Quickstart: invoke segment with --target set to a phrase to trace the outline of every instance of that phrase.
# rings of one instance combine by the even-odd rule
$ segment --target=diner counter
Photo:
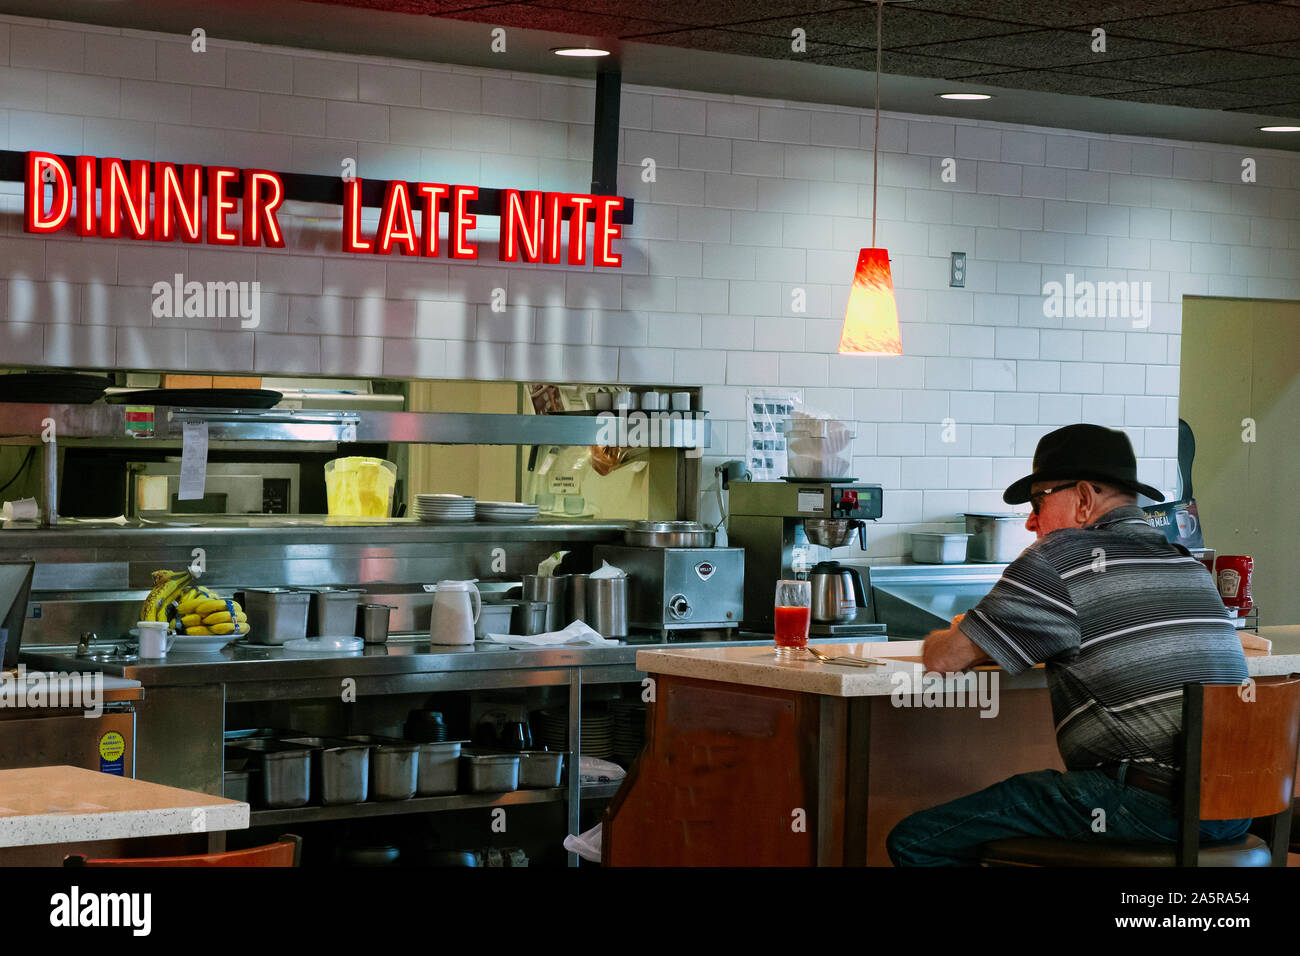
[[[661,647],[639,650],[636,655],[636,669],[652,674],[660,674],[837,697],[889,696],[901,687],[918,690],[923,640],[844,644],[817,644],[819,651],[829,657],[842,656],[867,657],[888,661],[885,666],[862,667],[857,665],[823,663],[806,654],[792,662],[777,661],[771,644],[701,648],[681,647]],[[1300,625],[1271,627],[1260,628],[1260,636],[1272,642],[1271,651],[1244,648],[1250,677],[1275,676],[1300,671]],[[1004,690],[1041,688],[1046,686],[1045,669],[1041,664],[1015,677],[1003,677],[996,664],[974,667],[975,671],[998,671]],[[944,686],[954,685],[959,678],[946,679]]]
[[[892,828],[909,814],[977,791],[1017,773],[1064,769],[1055,737],[1051,704],[1043,666],[1004,679],[996,665],[983,666],[974,675],[921,678],[921,640],[819,647],[829,657],[845,652],[889,661],[867,669],[807,660],[776,662],[772,646],[640,649],[635,664],[654,679],[646,747],[604,816],[603,863],[608,866],[889,865],[885,839]],[[1252,678],[1300,672],[1300,626],[1261,628],[1260,636],[1272,642],[1270,650],[1245,649]]]
[[[204,833],[248,828],[249,804],[67,765],[0,770],[0,847],[17,847]]]

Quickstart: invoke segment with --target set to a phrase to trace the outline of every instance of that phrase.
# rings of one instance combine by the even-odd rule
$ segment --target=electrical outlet
[[[966,276],[966,252],[952,252],[950,258],[951,269],[950,274],[950,287],[964,287]]]

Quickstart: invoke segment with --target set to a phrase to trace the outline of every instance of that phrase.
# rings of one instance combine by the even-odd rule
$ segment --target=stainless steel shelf
[[[636,445],[641,447],[702,448],[710,443],[710,421],[699,413],[633,412],[622,418],[612,412],[586,416],[298,409],[243,410],[154,406],[154,431],[142,438],[127,433],[125,405],[67,405],[0,402],[0,438],[34,444],[41,442],[47,419],[54,422],[56,440],[119,440],[125,443],[178,442],[185,422],[208,422],[210,441],[253,441],[305,443],[382,442],[405,444],[537,445]]]
[[[567,799],[568,787],[521,790],[505,793],[459,794],[394,801],[369,801],[357,804],[318,806],[273,810],[255,810],[250,813],[249,827],[271,826],[298,823],[447,811],[561,802]],[[581,799],[609,799],[615,794],[621,783],[587,785],[581,788]]]

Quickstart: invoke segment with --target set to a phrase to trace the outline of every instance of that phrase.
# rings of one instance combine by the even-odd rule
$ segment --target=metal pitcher
[[[842,565],[836,561],[828,561],[815,564],[809,575],[811,586],[811,618],[815,623],[835,624],[853,621],[857,616],[858,608],[866,608],[865,592],[860,574],[856,569]]]

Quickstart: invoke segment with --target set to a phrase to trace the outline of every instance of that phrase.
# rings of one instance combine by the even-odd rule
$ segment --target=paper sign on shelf
[[[183,427],[182,456],[181,471],[179,482],[178,501],[201,500],[204,496],[208,450],[208,422],[184,422]]]

